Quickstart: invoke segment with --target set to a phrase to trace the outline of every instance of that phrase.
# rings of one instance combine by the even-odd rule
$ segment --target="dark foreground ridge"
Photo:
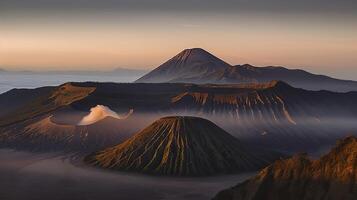
[[[193,117],[174,116],[159,119],[146,128],[135,135],[125,142],[116,146],[95,153],[86,158],[86,162],[92,165],[110,169],[120,170],[162,175],[185,176],[199,176],[249,171],[253,171],[261,168],[267,165],[281,156],[280,154],[266,151],[257,153],[249,150],[235,138],[213,123],[203,118]]]
[[[353,200],[357,199],[357,137],[349,137],[338,142],[336,146],[326,155],[317,160],[311,160],[304,154],[299,154],[288,159],[276,161],[275,163],[264,169],[255,177],[247,181],[232,188],[220,192],[213,200],[256,200],[260,199],[269,200],[342,200]]]

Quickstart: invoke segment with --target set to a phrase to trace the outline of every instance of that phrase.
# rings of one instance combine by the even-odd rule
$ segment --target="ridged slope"
[[[46,114],[51,115],[56,110],[62,107],[70,107],[76,110],[86,111],[99,104],[103,104],[119,112],[126,112],[130,109],[134,109],[136,113],[176,113],[180,115],[192,115],[206,117],[219,123],[223,128],[236,136],[244,136],[245,143],[249,139],[249,143],[255,145],[262,145],[268,148],[276,148],[284,150],[310,151],[305,148],[316,148],[320,145],[333,143],[336,139],[349,132],[355,132],[357,126],[354,122],[357,115],[357,92],[343,93],[336,93],[324,91],[308,91],[291,87],[283,82],[274,81],[268,84],[216,85],[174,84],[170,83],[150,84],[137,83],[131,84],[103,83],[70,83],[68,89],[64,88],[61,93],[55,93],[63,87],[55,87],[50,92],[46,90],[45,95],[36,95],[36,90],[33,95],[40,96],[33,101],[27,101],[15,106],[16,112],[8,113],[6,117],[0,119],[0,124],[11,124],[11,130],[5,126],[0,128],[6,128],[10,135],[17,135],[22,131],[23,123]],[[80,98],[76,98],[65,104],[55,104],[56,99],[69,99],[77,94],[81,94]],[[142,128],[149,122],[137,123],[135,127]],[[70,93],[71,87],[78,88],[79,92]],[[48,99],[53,93],[57,94],[56,98]],[[336,127],[336,123],[342,125]],[[6,94],[3,102],[7,99]],[[341,124],[338,120],[343,120]],[[15,98],[11,97],[9,101]]]
[[[263,170],[255,177],[230,189],[221,192],[213,199],[218,200],[255,200],[259,199],[272,200],[337,200],[352,200],[357,199],[357,137],[349,137],[341,141],[326,155],[317,160],[311,160],[304,154],[300,154],[288,159],[276,162]]]
[[[172,106],[179,110],[183,110],[187,112],[198,112],[212,115],[229,116],[228,118],[254,120],[265,120],[270,119],[273,121],[283,121],[292,124],[297,124],[291,113],[289,112],[287,103],[283,96],[285,90],[295,91],[295,89],[284,83],[279,81],[273,81],[266,84],[252,84],[232,85],[231,90],[224,90],[222,86],[222,91],[211,91],[199,90],[182,93],[172,98]],[[216,86],[217,89],[220,86]]]
[[[165,117],[156,121],[146,128],[138,133],[130,139],[123,143],[96,153],[86,158],[87,163],[105,168],[127,171],[131,171],[154,174],[166,175],[189,176],[199,176],[255,170],[260,168],[266,165],[273,160],[279,158],[280,154],[265,152],[266,157],[258,157],[253,152],[249,152],[238,140],[211,122],[202,118],[192,117]]]

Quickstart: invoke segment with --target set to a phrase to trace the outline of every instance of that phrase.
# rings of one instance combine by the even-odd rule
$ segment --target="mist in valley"
[[[160,177],[106,170],[90,167],[82,162],[83,158],[86,154],[74,154],[57,151],[50,153],[30,152],[32,148],[23,149],[18,145],[17,150],[5,149],[0,150],[0,186],[4,192],[0,192],[0,199],[16,200],[59,199],[77,200],[82,199],[119,199],[123,200],[140,199],[193,199],[198,200],[212,198],[218,191],[235,185],[256,174],[255,172],[199,178]],[[210,120],[237,138],[247,147],[253,149],[264,148],[283,152],[289,155],[302,151],[307,152],[314,159],[324,154],[335,144],[337,139],[357,133],[356,117],[336,117],[314,118],[294,117],[295,124],[283,118],[279,120],[259,118],[253,118],[253,115],[240,115],[240,119],[229,115],[216,113],[215,115],[196,112],[179,111],[165,112],[132,112],[130,116],[120,119],[112,118],[116,121],[105,120],[111,115],[90,125],[77,125],[84,117],[90,115],[91,110],[77,110],[70,108],[66,108],[56,111],[51,117],[51,122],[62,126],[87,127],[98,133],[96,137],[106,137],[111,134],[123,134],[124,137],[117,141],[112,141],[113,145],[121,143],[159,118],[169,116],[197,116]],[[125,115],[128,109],[113,109],[108,107],[113,115]],[[117,133],[107,133],[110,128],[120,129]]]
[[[53,153],[33,153],[4,149],[0,151],[0,160],[2,164],[0,166],[0,186],[1,188],[0,199],[15,200],[25,200],[48,199],[61,200],[65,199],[69,200],[112,199],[128,200],[135,199],[146,199],[151,200],[164,199],[162,200],[189,199],[196,200],[212,198],[216,193],[222,189],[233,186],[245,180],[255,174],[254,172],[242,174],[197,178],[161,177],[111,171],[88,167],[82,164],[81,160],[75,159],[68,155],[61,155]]]
[[[306,152],[312,155],[320,156],[321,149],[328,149],[336,143],[336,141],[350,135],[357,135],[357,118],[353,117],[301,117],[293,116],[294,123],[284,118],[277,119],[265,118],[258,118],[250,114],[241,114],[239,118],[222,113],[208,114],[201,112],[174,111],[170,112],[154,112],[139,113],[134,110],[130,110],[130,116],[117,121],[121,124],[114,127],[121,129],[125,132],[125,138],[128,138],[160,118],[168,116],[192,116],[201,117],[209,120],[225,130],[230,134],[236,137],[246,145],[255,148],[265,148],[283,152],[290,155],[299,152]],[[89,112],[69,110],[69,111],[56,113],[53,117],[53,122],[61,124],[69,124],[76,125],[82,118],[86,116]],[[125,115],[125,112],[117,112],[115,113],[124,113],[120,115]],[[118,144],[124,141],[117,141]],[[106,126],[111,126],[111,124],[106,124]]]
[[[357,135],[357,118],[351,117],[330,117],[316,118],[296,117],[292,118],[297,122],[295,124],[283,119],[278,120],[270,119],[252,119],[251,115],[247,116],[241,115],[240,119],[221,114],[211,115],[202,113],[192,112],[183,112],[147,113],[140,114],[135,112],[130,118],[135,121],[135,127],[131,133],[135,133],[134,129],[141,130],[159,118],[167,116],[195,116],[204,118],[210,120],[223,129],[240,140],[246,145],[256,148],[264,148],[284,152],[290,155],[299,152],[306,152],[312,155],[319,156],[325,152],[320,149],[328,149],[336,143],[336,140],[352,135]]]

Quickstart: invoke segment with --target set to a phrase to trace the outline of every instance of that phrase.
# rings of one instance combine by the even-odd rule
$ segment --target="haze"
[[[346,0],[336,1],[332,0],[296,1],[271,0],[265,1],[254,0],[250,1],[241,0],[231,1],[195,0],[173,1],[153,0],[149,1],[139,0],[135,1],[123,0],[114,1],[110,0],[101,1],[89,0],[54,0],[50,1],[36,0],[2,0],[0,4],[0,68],[16,70],[103,70],[118,67],[152,69],[173,56],[185,48],[200,47],[209,51],[232,64],[248,63],[260,66],[275,65],[305,69],[315,73],[330,75],[334,77],[356,80],[357,64],[357,2]]]
[[[254,174],[253,172],[235,175],[195,178],[157,177],[153,177],[136,174],[113,172],[95,169],[86,167],[76,161],[73,162],[69,156],[63,156],[56,154],[42,154],[14,151],[6,149],[0,149],[0,158],[2,162],[0,169],[1,180],[0,185],[2,190],[0,195],[1,199],[12,200],[19,200],[24,199],[28,200],[49,199],[57,200],[100,199],[112,200],[123,199],[130,200],[139,199],[154,200],[158,199],[167,200],[183,199],[192,200],[197,200],[210,199],[218,191],[223,188],[228,187],[245,180]]]

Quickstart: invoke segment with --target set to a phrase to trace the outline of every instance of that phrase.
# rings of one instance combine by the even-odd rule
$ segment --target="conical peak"
[[[208,54],[213,55],[211,54],[207,51],[201,48],[188,48],[190,49],[185,49],[180,53],[188,53],[203,54]]]
[[[204,119],[199,117],[189,116],[168,116],[161,118],[157,121],[164,120],[206,120]],[[206,121],[208,121],[207,119]]]
[[[113,147],[98,152],[88,157],[86,161],[94,165],[106,168],[128,171],[133,171],[153,174],[187,176],[199,176],[255,170],[266,165],[268,161],[260,159],[246,149],[238,140],[210,121],[199,117],[181,116],[171,116],[159,119],[141,131],[125,142]]]
[[[170,127],[170,129],[164,129],[167,130],[171,130],[165,133],[171,133],[186,134],[193,131],[187,131],[190,130],[195,130],[193,134],[201,134],[202,130],[207,128],[207,135],[210,129],[218,129],[215,131],[217,132],[226,132],[218,127],[213,123],[208,120],[202,118],[190,116],[167,116],[155,121],[151,126],[149,126],[148,130],[158,130],[158,127]],[[150,135],[154,132],[149,131]]]
[[[231,66],[227,63],[220,59],[203,49],[199,48],[193,48],[191,49],[186,49],[182,51],[178,54],[167,61],[152,71],[137,80],[137,82],[186,82],[190,80],[199,82],[200,79],[204,79],[211,74],[218,71],[223,70]]]
[[[214,61],[218,61],[224,62],[212,54],[205,50],[201,48],[192,48],[190,49],[186,49],[182,51],[173,58],[173,59],[178,60],[183,60],[188,61],[186,60],[194,61],[201,60],[206,62],[211,60]]]

